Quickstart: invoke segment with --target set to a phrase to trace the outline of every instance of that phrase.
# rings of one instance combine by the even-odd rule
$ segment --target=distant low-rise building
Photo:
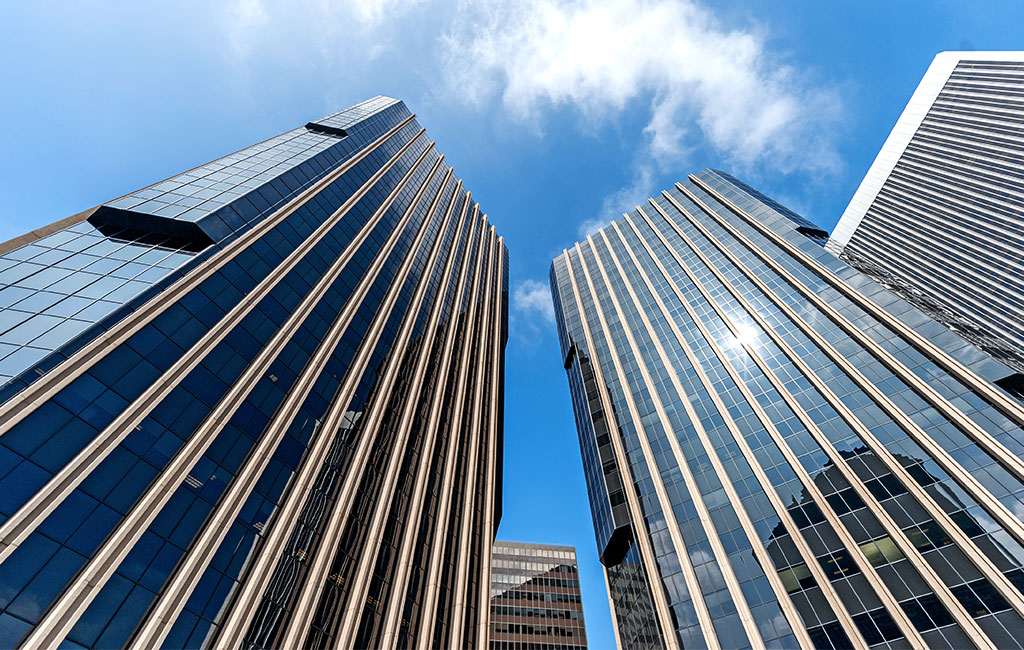
[[[490,650],[584,650],[587,646],[575,547],[525,543],[496,541],[493,548],[491,582],[490,621]]]

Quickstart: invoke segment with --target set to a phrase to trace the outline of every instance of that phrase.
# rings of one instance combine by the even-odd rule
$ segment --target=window
[[[818,560],[830,580],[837,580],[847,576],[858,574],[860,571],[850,554],[844,550],[840,549],[829,554],[819,557]]]
[[[815,586],[817,585],[806,564],[799,564],[779,572],[779,576],[788,593],[792,593]]]
[[[879,539],[860,545],[861,550],[872,565],[878,567],[904,558],[903,554],[895,544],[891,537],[886,536]]]

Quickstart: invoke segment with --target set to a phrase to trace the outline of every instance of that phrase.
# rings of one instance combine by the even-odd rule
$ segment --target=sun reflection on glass
[[[758,330],[749,326],[741,325],[737,327],[737,335],[733,337],[732,345],[737,348],[741,348],[747,345],[751,346],[757,342]]]

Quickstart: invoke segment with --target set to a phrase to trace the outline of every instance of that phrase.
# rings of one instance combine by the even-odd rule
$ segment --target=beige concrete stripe
[[[412,115],[357,153],[335,170],[290,201],[274,214],[241,235],[192,271],[109,329],[19,393],[16,397],[0,405],[0,436],[105,356],[110,351],[125,341],[191,290],[216,272],[239,253],[264,235],[373,152],[416,118]]]
[[[472,249],[483,241],[484,233],[482,220],[480,228],[472,223],[460,264],[457,285],[448,318],[448,325],[445,333],[444,350],[437,376],[437,381],[425,429],[429,440],[423,449],[432,449],[438,434],[438,424],[445,392],[443,384],[451,366],[457,330],[458,311],[470,276],[468,268]],[[416,534],[403,535],[402,544],[398,556],[391,589],[391,598],[387,608],[381,636],[381,647],[390,648],[396,644],[404,610],[407,587],[415,551]],[[424,454],[425,466],[421,467],[410,501],[408,531],[419,531],[429,472],[435,460],[440,464],[444,459],[433,459]],[[456,445],[453,441],[448,446],[448,466],[453,464]]]
[[[813,292],[804,287],[789,273],[758,249],[754,253],[809,300],[838,326],[906,384],[1018,480],[1024,483],[1024,461],[1011,452],[908,369],[898,360],[862,332]],[[979,481],[959,464],[953,457],[908,417],[893,406],[889,408],[887,398],[871,386],[868,394],[897,421],[908,435],[928,452],[944,470],[1020,543],[1024,545],[1024,523]],[[711,209],[696,197],[686,193],[705,213]],[[713,215],[716,220],[734,236],[741,236],[730,226]]]
[[[729,476],[726,471],[661,341],[630,282],[620,261],[613,251],[606,228],[600,233],[632,302],[655,348],[703,448],[750,543],[751,548],[775,594],[779,605],[801,647],[811,648],[812,644],[801,619],[777,573],[770,568],[774,565],[756,531]],[[724,409],[713,386],[705,382],[704,372],[697,364],[692,352],[676,327],[647,276],[636,261],[617,224],[613,222],[610,226],[618,236],[640,276],[658,305],[688,359],[714,403],[719,414],[725,421],[734,438],[738,435],[727,409]],[[838,615],[842,611],[829,583],[819,585]],[[674,433],[668,437],[681,466],[686,460]],[[749,610],[734,574],[730,569],[730,574],[740,594],[733,599],[741,599],[748,614]],[[713,538],[722,547],[717,530],[712,526],[707,530],[709,538]],[[721,552],[724,560],[719,560],[724,567],[728,561],[723,546]],[[653,396],[654,390],[645,371],[645,377]],[[639,351],[634,348],[634,354],[640,362]],[[687,481],[692,479],[687,470]],[[629,334],[632,344],[634,338]],[[704,511],[708,510],[701,504]]]
[[[1019,425],[1024,427],[1024,406],[1006,395],[992,384],[978,375],[927,339],[923,337],[846,283],[824,266],[756,220],[730,201],[692,175],[693,181],[823,279],[834,288],[892,330],[908,343],[979,395],[1007,417]],[[947,417],[963,427],[963,431],[1020,480],[1024,481],[1024,460],[1013,454],[965,415],[941,397],[938,393],[872,340],[868,339],[863,345],[896,374]],[[852,336],[864,335],[830,305],[824,304],[823,308],[832,320]],[[703,209],[707,208],[698,198],[681,185],[676,186]],[[792,277],[783,269],[777,269],[787,280]],[[720,220],[723,226],[732,232],[734,228]],[[768,262],[775,269],[778,263]]]
[[[488,647],[490,611],[490,591],[493,547],[495,528],[494,516],[495,484],[495,475],[497,471],[497,446],[498,418],[504,416],[498,412],[500,380],[503,370],[501,366],[502,288],[505,254],[504,239],[498,236],[497,245],[498,260],[496,264],[493,323],[489,385],[490,389],[488,425],[485,432],[487,436],[487,474],[484,501],[484,524],[481,536],[480,565],[477,578],[479,587],[477,602],[478,620],[476,639],[476,647],[483,649]]]
[[[988,640],[971,616],[967,612],[886,511],[878,505],[864,484],[813,421],[802,408],[799,403],[759,355],[754,345],[743,340],[740,330],[736,324],[722,309],[684,261],[666,241],[662,241],[684,272],[725,325],[797,417],[819,446],[848,481],[906,557],[915,567],[928,585],[947,606],[953,616],[970,637],[976,636],[984,640],[978,647],[990,647]],[[890,613],[910,641],[920,647],[926,647],[923,640],[902,609],[893,599]],[[641,209],[640,212],[661,239],[661,234]]]
[[[593,337],[582,301],[568,251],[562,251],[583,330],[588,352],[591,356],[591,364],[604,412],[609,423],[608,427],[630,513],[634,536],[647,578],[651,598],[666,650],[680,650],[673,616],[670,612],[660,576],[657,570],[657,560],[645,528],[646,522],[636,491],[631,469],[614,417],[615,412],[599,362],[591,351],[595,349]],[[706,625],[701,620],[701,630],[707,630],[710,625],[709,619]]]
[[[4,561],[63,501],[146,417],[232,330],[235,326],[251,312],[259,303],[348,212],[403,155],[422,134],[421,130],[328,219],[197,342],[140,396],[125,409],[77,455],[45,484],[27,503],[0,526],[0,562]],[[359,231],[339,259],[347,263],[365,240],[432,149],[432,144],[417,159],[382,205]]]
[[[340,341],[358,307],[362,302],[398,240],[401,231],[396,229],[374,261],[374,266],[364,275],[348,303],[353,308],[340,314],[321,343],[267,429],[270,433],[262,438],[219,502],[199,537],[193,541],[190,551],[178,568],[135,637],[133,648],[142,650],[162,643],[250,495],[265,468]],[[413,253],[406,258],[411,259],[422,243],[434,214],[454,171],[449,167],[441,181],[438,191],[426,213],[424,224],[410,249]],[[440,249],[440,236],[427,265],[431,269]],[[449,223],[450,206],[443,221],[442,236]],[[423,292],[418,292],[412,304],[417,308]],[[318,438],[327,438],[321,427],[316,433]],[[311,440],[310,449],[317,444]]]
[[[25,641],[25,647],[40,648],[54,648],[61,642],[180,485],[242,403],[245,396],[267,369],[344,268],[339,259],[328,275],[323,276],[264,348],[180,450],[169,462],[150,488],[136,503],[128,514],[106,540]],[[443,160],[441,156],[436,162],[395,230],[402,230],[408,222],[416,204]]]
[[[695,373],[707,392],[773,508],[784,524],[801,556],[849,637],[855,648],[862,650],[868,646],[841,600],[786,506],[720,396],[667,306],[653,286],[649,277],[623,235],[617,223],[611,224],[618,234],[634,266],[647,285],[654,299]],[[665,282],[674,289],[688,315],[695,323],[717,357],[721,365],[730,370],[727,361],[718,354],[720,350],[714,344],[709,332],[703,329],[689,303],[685,302],[662,265],[628,215],[624,215],[628,224],[660,271]],[[782,448],[781,437],[771,422],[750,395],[743,393],[765,429],[772,437],[777,447]],[[756,530],[754,536],[747,535],[755,549],[762,543],[756,540]],[[762,561],[762,567],[774,567],[769,555],[768,562]],[[723,480],[723,484],[729,486],[729,490],[734,491],[729,481]],[[852,553],[856,548],[856,544],[846,548]],[[800,634],[796,630],[802,623],[793,628],[801,642]],[[785,600],[792,600],[784,588]],[[733,376],[735,383],[739,384],[737,376]]]
[[[593,240],[593,236],[588,236],[587,241],[621,327],[629,346],[627,353],[632,355],[674,456],[688,494],[695,508],[699,521],[707,536],[716,564],[734,604],[750,645],[755,650],[763,650],[765,645],[732,567],[707,507],[697,486],[688,462],[681,449],[672,424],[637,343],[631,326],[627,319]],[[667,512],[672,512],[670,523],[670,533],[679,528],[659,470],[650,476],[657,492],[666,494]],[[687,412],[695,429],[702,428],[684,393],[680,392],[679,399],[688,407]],[[689,552],[680,534],[675,548],[676,556],[689,558]],[[636,298],[623,274],[622,279],[631,297]],[[624,372],[620,368],[619,372],[623,387],[627,386]],[[638,411],[634,412],[631,404],[631,414],[636,418],[634,422],[641,422]],[[656,334],[651,338],[658,347]],[[609,241],[601,233],[607,246]],[[620,273],[623,269],[616,263]],[[646,429],[642,435],[646,440]],[[673,534],[673,543],[677,541]],[[659,353],[664,351],[659,347]]]
[[[792,354],[782,339],[767,322],[719,271],[683,232],[656,204],[651,202],[668,223],[769,336],[793,361],[857,433],[865,443],[964,552],[986,578],[990,580],[1016,611],[1024,617],[1024,598],[988,556],[972,541],[935,500],[910,474],[906,469],[855,415],[797,355]],[[863,391],[944,469],[981,505],[1001,523],[1005,520],[1011,533],[1022,528],[1022,523],[972,476],[957,463],[909,417],[869,381],[841,354],[837,351],[720,243],[681,206],[665,193],[666,198],[756,286]]]
[[[443,484],[440,492],[441,500],[435,520],[434,532],[431,543],[431,558],[421,601],[419,640],[413,647],[429,648],[433,646],[434,627],[437,623],[437,612],[442,558],[446,548],[444,539],[450,511],[453,505],[456,460],[462,436],[466,397],[472,360],[476,358],[481,326],[479,320],[484,317],[479,306],[480,295],[493,262],[490,254],[490,238],[483,235],[474,273],[474,282],[467,308],[471,312],[466,319],[464,343],[451,418],[448,424],[450,451],[446,464]],[[486,255],[488,259],[486,273],[483,266],[483,259]],[[484,216],[483,225],[488,220]]]
[[[494,313],[490,308],[495,277],[499,272],[496,262],[501,259],[495,250],[497,240],[493,225],[490,231],[489,263],[484,290],[475,376],[472,386],[473,394],[473,411],[469,430],[470,454],[462,491],[463,497],[458,550],[455,575],[452,584],[454,611],[449,631],[449,646],[462,645],[467,622],[469,566],[476,494],[479,457],[481,449],[481,423],[483,416],[483,407],[481,395],[485,377],[488,342],[493,346]]]
[[[622,650],[623,646],[620,635],[619,628],[620,627],[614,599],[613,599],[608,576],[608,568],[602,565],[602,575],[604,579],[611,617],[612,625],[616,649]]]
[[[305,504],[305,497],[312,488],[321,466],[329,452],[332,441],[327,435],[318,438],[309,456],[310,460],[301,468],[294,487],[277,514],[269,523],[269,533],[265,538],[261,552],[253,561],[253,565],[246,573],[239,590],[221,627],[214,647],[223,650],[235,647],[248,629],[272,578],[274,566],[279,559]],[[351,398],[368,364],[388,318],[377,318],[370,327],[348,372],[319,430],[328,432],[335,431],[342,425]],[[461,180],[456,189],[456,197],[461,190]]]
[[[705,639],[711,648],[718,648],[719,644],[708,609],[688,553],[680,553],[680,549],[686,549],[672,506],[661,480],[654,480],[660,473],[648,438],[620,358],[620,353],[611,339],[603,307],[599,301],[592,275],[584,258],[581,245],[577,243],[575,248],[582,272],[595,306],[595,312],[609,348],[610,356],[626,402],[626,406],[632,420],[645,462],[648,468],[659,504],[674,546],[673,550],[679,562],[690,597]],[[657,592],[660,580],[651,587]],[[581,316],[584,308],[580,303]],[[646,536],[646,530],[639,533]],[[614,409],[607,412],[614,413]],[[614,296],[609,290],[609,295]]]
[[[444,548],[444,530],[451,505],[456,461],[462,438],[460,433],[467,379],[473,352],[476,348],[477,313],[476,298],[471,298],[467,306],[467,315],[464,322],[464,334],[455,391],[452,398],[455,402],[450,411],[451,415],[448,424],[448,450],[443,471],[443,481],[440,491],[438,511],[434,519],[434,528],[430,545],[431,553],[427,565],[427,572],[421,599],[420,625],[417,636],[419,643],[413,647],[431,647],[435,621],[433,611],[437,608],[440,564]],[[481,274],[483,258],[487,250],[487,240],[482,232],[470,296],[479,296],[481,284],[484,280]]]
[[[381,484],[383,489],[375,498],[375,505],[368,527],[367,540],[361,552],[354,575],[349,583],[346,608],[343,612],[334,643],[342,647],[354,645],[359,623],[358,618],[367,602],[366,595],[380,548],[387,518],[394,496],[411,429],[411,421],[422,398],[420,394],[423,384],[441,309],[442,300],[435,299],[431,307],[430,316],[423,341],[416,359],[410,387],[396,430],[395,443]],[[423,279],[418,287],[408,323],[411,331],[429,285],[429,277],[437,260],[441,244],[457,202],[454,196],[444,220],[444,229],[439,231],[437,247],[424,271]],[[369,422],[362,434],[376,436],[382,421]],[[447,260],[445,280],[452,267],[455,251],[450,250],[451,258]],[[459,229],[463,225],[468,209],[468,200],[460,214]],[[399,364],[404,357],[392,354],[391,359],[394,364]]]
[[[896,600],[868,560],[859,549],[859,545],[845,527],[808,472],[804,468],[777,428],[733,366],[686,298],[631,218],[627,216],[626,220],[663,276],[668,280],[668,284],[718,360],[770,436],[790,467],[799,478],[802,486],[819,507],[829,524],[835,531],[845,549],[857,564],[860,570],[895,620],[902,612]],[[787,510],[785,515],[780,514],[787,523],[792,525],[791,536],[799,546],[806,544]],[[659,232],[654,230],[660,242],[678,260],[677,256]],[[852,638],[861,636],[855,625],[847,632]],[[819,563],[815,560],[807,563],[810,569]],[[642,216],[650,223],[643,211],[637,210]],[[813,557],[813,553],[807,545],[806,552]],[[759,464],[751,466],[760,469]],[[825,578],[824,584],[831,582]],[[842,615],[837,611],[837,618]]]
[[[6,241],[0,244],[0,254],[8,252],[39,240],[50,235],[82,222],[86,220],[102,206],[96,206],[75,214]]]
[[[292,648],[303,647],[313,619],[315,606],[319,600],[321,592],[355,498],[356,489],[368,464],[368,459],[391,392],[398,377],[398,364],[394,361],[402,358],[409,344],[416,315],[407,313],[397,336],[395,345],[390,354],[390,361],[380,380],[377,396],[364,417],[367,427],[359,436],[359,442],[349,466],[351,470],[345,475],[332,511],[319,543],[312,551],[306,579],[302,584],[281,643],[281,647]],[[387,308],[389,312],[398,296],[397,291]],[[409,267],[412,263],[412,255],[405,260]]]

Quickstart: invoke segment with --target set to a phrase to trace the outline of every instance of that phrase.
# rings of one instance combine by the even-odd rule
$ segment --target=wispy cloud
[[[236,0],[226,6],[227,10],[227,16],[226,21],[228,38],[236,55],[243,58],[248,55],[255,38],[267,23],[267,14],[262,0]]]
[[[471,99],[481,104],[497,97],[506,110],[525,123],[539,123],[546,108],[573,105],[590,119],[614,119],[638,101],[648,103],[648,116],[632,184],[607,198],[617,212],[629,207],[620,201],[649,193],[658,169],[685,161],[686,153],[699,145],[719,157],[723,164],[741,172],[770,168],[774,172],[827,176],[840,167],[832,134],[842,108],[838,91],[817,85],[786,63],[784,53],[773,52],[757,29],[726,29],[707,8],[691,0],[578,0],[562,4],[553,0],[501,0],[481,6],[470,6],[455,20],[446,40],[446,70],[451,83],[468,92]],[[583,228],[606,221],[610,214],[601,214]]]
[[[514,288],[512,295],[512,308],[510,312],[510,330],[517,339],[526,344],[534,344],[544,332],[553,331],[554,315],[552,300],[548,284],[535,280],[527,279]]]
[[[232,0],[223,5],[227,34],[236,55],[243,61],[266,48],[281,56],[283,44],[308,52],[313,51],[326,60],[361,52],[361,61],[370,60],[384,53],[398,29],[384,29],[385,25],[412,30],[412,25],[403,24],[410,10],[420,4],[422,0],[347,0],[343,3],[329,0]]]
[[[639,107],[642,127],[625,138],[636,142],[623,187],[608,194],[600,210],[579,227],[581,236],[593,231],[656,191],[668,172],[675,176],[690,165],[694,154],[752,179],[794,173],[816,180],[828,179],[840,166],[835,136],[843,108],[839,90],[788,63],[787,53],[770,44],[760,27],[726,25],[700,0],[504,0],[447,3],[436,0],[353,0],[341,3],[324,0],[232,0],[222,8],[227,39],[241,64],[259,61],[258,69],[275,69],[282,57],[303,71],[315,67],[334,83],[324,88],[346,87],[353,69],[387,68],[439,102],[458,100],[457,111],[476,105],[481,114],[496,110],[540,133],[553,109],[577,110],[588,126],[614,121],[633,125]]]
[[[550,323],[554,323],[554,314],[552,300],[548,284],[534,280],[526,280],[516,287],[513,293],[513,308],[521,313],[540,317]]]

